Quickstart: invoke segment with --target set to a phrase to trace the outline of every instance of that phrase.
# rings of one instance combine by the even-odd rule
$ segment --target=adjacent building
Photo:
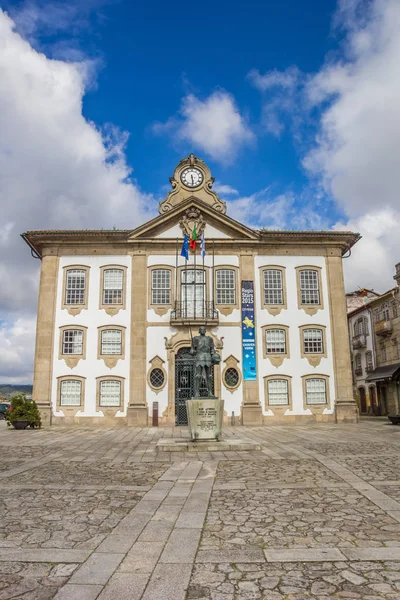
[[[173,187],[159,207],[159,216],[132,230],[60,230],[30,231],[22,235],[34,255],[41,259],[41,267],[33,396],[38,403],[45,423],[76,423],[144,425],[152,423],[153,408],[157,408],[159,425],[186,424],[185,400],[193,394],[194,377],[191,338],[204,324],[222,358],[213,373],[214,394],[225,399],[225,423],[230,422],[232,415],[243,424],[268,424],[276,422],[357,421],[357,407],[354,401],[342,267],[342,258],[360,237],[350,231],[274,231],[253,229],[229,217],[229,208],[213,189],[214,180],[207,165],[192,154],[178,164],[170,181]]]
[[[352,359],[354,393],[360,414],[370,414],[377,415],[381,412],[378,403],[376,385],[374,381],[367,381],[367,376],[375,369],[376,365],[375,339],[374,332],[374,322],[370,305],[373,300],[379,298],[379,294],[371,290],[365,289],[361,289],[354,292],[346,294],[348,312],[349,330],[349,337]]]
[[[369,303],[369,308],[373,324],[375,339],[376,367],[368,373],[365,380],[368,387],[376,385],[378,405],[378,414],[384,415],[389,414],[398,414],[400,409],[400,303],[399,283],[400,279],[400,262],[396,266],[396,273],[394,277],[397,285]]]

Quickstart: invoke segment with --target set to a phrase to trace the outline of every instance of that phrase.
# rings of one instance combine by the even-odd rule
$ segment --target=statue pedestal
[[[222,433],[222,425],[224,409],[224,401],[216,398],[193,398],[186,401],[186,405],[188,418],[188,423],[192,441],[209,440],[214,440],[219,441]]]

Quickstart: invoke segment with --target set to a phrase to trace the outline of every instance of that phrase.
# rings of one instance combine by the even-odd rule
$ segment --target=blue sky
[[[227,203],[229,215],[252,226],[286,229],[350,229],[364,236],[344,263],[346,288],[364,286],[383,291],[393,285],[394,264],[400,260],[400,199],[400,108],[400,4],[398,0],[295,0],[237,3],[203,1],[201,7],[183,2],[129,2],[125,0],[0,0],[0,274],[2,285],[0,300],[0,382],[31,381],[39,268],[18,235],[29,229],[61,228],[134,227],[157,214],[157,205],[169,189],[169,179],[178,161],[192,151],[207,162],[216,180],[215,189]]]
[[[263,73],[273,70],[283,71],[293,65],[306,74],[318,71],[328,52],[336,52],[342,38],[339,30],[332,34],[332,20],[337,4],[330,0],[318,3],[311,0],[275,2],[249,2],[244,6],[226,1],[202,3],[201,9],[182,1],[171,3],[159,2],[141,3],[122,1],[108,3],[90,2],[86,11],[76,2],[76,10],[60,18],[65,3],[32,3],[8,2],[5,7],[17,23],[17,30],[30,39],[35,47],[56,58],[95,60],[95,81],[83,98],[83,115],[100,126],[109,122],[130,134],[126,149],[127,160],[141,189],[156,196],[163,195],[173,168],[180,158],[194,151],[208,162],[217,181],[230,185],[246,197],[270,186],[269,198],[289,191],[299,197],[310,180],[301,165],[302,153],[291,132],[291,115],[282,116],[286,128],[278,138],[265,132],[262,125],[263,94],[253,85],[248,75],[254,68]],[[252,143],[238,151],[236,161],[215,160],[190,140],[177,142],[172,131],[167,135],[155,135],[152,126],[155,122],[165,123],[171,116],[178,114],[183,98],[190,94],[203,101],[217,90],[229,93],[255,136]],[[31,10],[44,11],[50,5],[55,8],[53,20],[35,28],[32,35],[27,35],[26,17]],[[313,131],[312,123],[303,122],[300,133],[311,144]],[[331,222],[337,218],[337,212],[331,204],[327,215]]]

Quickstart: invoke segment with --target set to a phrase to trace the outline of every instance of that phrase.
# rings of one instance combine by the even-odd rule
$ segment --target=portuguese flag
[[[196,247],[197,235],[196,225],[195,224],[192,234],[189,244],[189,245],[192,250],[196,251]]]

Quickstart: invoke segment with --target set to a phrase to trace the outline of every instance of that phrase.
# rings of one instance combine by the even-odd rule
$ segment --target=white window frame
[[[100,380],[99,401],[99,406],[102,408],[107,408],[111,407],[112,408],[121,406],[121,388],[122,390],[121,382],[116,380]],[[112,402],[112,397],[109,393],[111,400],[111,403],[109,399],[105,404],[104,400],[104,396],[107,394],[104,392],[108,389],[109,392],[114,385],[116,391],[117,389],[119,394],[114,396],[115,400]]]
[[[266,329],[266,337],[265,341],[266,345],[266,354],[283,354],[283,355],[287,353],[286,334],[285,329],[277,328],[275,329]],[[283,339],[278,339],[279,337],[282,338],[283,333]],[[270,339],[275,338],[276,339]]]
[[[82,330],[75,329],[71,328],[72,329],[67,329],[63,330],[62,349],[62,353],[69,356],[78,355],[83,355],[84,333]],[[71,335],[73,335],[76,337],[80,337],[80,340],[73,339],[71,340],[66,340],[66,338]],[[69,352],[66,348],[70,345],[73,351]]]
[[[86,283],[86,270],[82,269],[68,269],[66,272],[65,295],[65,305],[85,305]],[[83,287],[78,283],[83,280]]]
[[[306,394],[306,405],[312,406],[319,405],[327,405],[327,381],[322,378],[314,377],[306,380],[305,384]],[[317,390],[313,390],[308,388],[316,387],[316,381],[319,384],[323,384],[323,389]],[[322,393],[323,395],[323,401],[320,400]],[[314,397],[311,396],[314,395]]]
[[[124,274],[124,270],[117,268],[109,268],[103,270],[103,305],[123,305],[123,296]],[[110,281],[107,281],[108,277],[110,277]],[[116,275],[118,272],[118,281]]]
[[[322,329],[310,327],[303,329],[303,348],[304,354],[324,354],[324,337]],[[306,339],[308,335],[312,339]]]
[[[156,305],[167,305],[171,304],[172,282],[172,275],[170,269],[160,268],[156,268],[151,271],[151,304]]]
[[[282,269],[263,269],[264,295],[264,305],[283,305],[284,303],[283,276]]]
[[[268,391],[268,405],[273,406],[289,406],[289,382],[285,379],[272,379],[267,381]],[[282,401],[282,397],[286,397],[286,401]],[[274,386],[277,389],[273,390]]]
[[[300,294],[301,304],[304,305],[317,306],[321,304],[321,301],[319,285],[319,275],[317,270],[311,269],[302,269],[299,274],[300,286]]]
[[[221,305],[236,305],[236,273],[234,269],[216,269],[216,304]]]
[[[112,329],[111,327],[108,329],[103,329],[101,332],[101,355],[122,355],[122,331],[118,329]],[[110,341],[104,341],[103,338],[104,334],[112,334],[116,338],[120,338],[116,341],[112,339]],[[107,344],[111,345],[111,351],[106,351],[105,346]],[[113,337],[110,335],[111,339]]]
[[[60,406],[80,406],[82,399],[82,382],[71,378],[71,379],[60,381]],[[63,396],[67,395],[68,390],[64,391],[64,389],[69,387],[70,389],[69,393],[71,398],[71,391],[72,393],[72,397],[79,398],[79,402],[73,401],[63,401]],[[70,385],[75,383],[75,389],[78,390],[79,388],[79,395],[77,391],[73,392],[73,386]]]

